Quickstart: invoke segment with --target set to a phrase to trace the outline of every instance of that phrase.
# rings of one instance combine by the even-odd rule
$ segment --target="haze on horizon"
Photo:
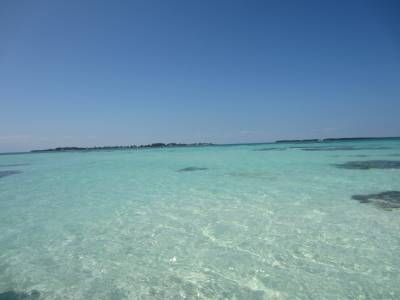
[[[225,143],[273,141],[277,139],[365,136],[400,136],[400,5],[398,1],[385,0],[345,1],[132,1],[11,1],[0,1],[0,152],[22,151],[63,146],[90,146],[144,144],[156,142],[202,142]]]

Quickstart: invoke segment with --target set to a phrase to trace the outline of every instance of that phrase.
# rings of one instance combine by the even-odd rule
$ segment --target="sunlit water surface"
[[[335,165],[351,161],[400,161],[400,141],[381,141],[324,143],[320,144],[276,144],[81,152],[0,155],[0,299],[134,299],[400,299],[400,210],[379,206],[376,202],[365,203],[352,199],[353,195],[375,194],[388,191],[400,191],[400,169],[395,167],[357,169],[345,168]],[[312,147],[329,147],[328,151],[320,151]]]

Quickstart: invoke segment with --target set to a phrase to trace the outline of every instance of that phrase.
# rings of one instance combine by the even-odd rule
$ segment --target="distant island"
[[[60,147],[48,149],[36,150],[31,150],[30,153],[47,152],[55,152],[78,151],[88,151],[109,150],[117,150],[134,149],[151,148],[155,148],[178,147],[193,147],[210,146],[215,144],[209,143],[192,143],[188,144],[184,143],[151,143],[153,144],[139,145],[117,146],[106,146],[84,147]]]
[[[48,149],[38,150],[31,150],[30,153],[51,152],[56,152],[79,151],[88,151],[111,150],[141,149],[146,148],[161,148],[184,147],[192,147],[215,146],[222,144],[204,143],[153,143],[151,144],[139,145],[117,146],[106,146],[84,147],[60,147]],[[399,140],[400,137],[353,137],[349,138],[334,138],[312,139],[296,139],[278,140],[274,142],[267,144],[280,143],[317,143],[343,141],[354,141],[377,140]],[[240,144],[227,144],[223,146],[242,145]],[[264,144],[262,143],[256,143],[259,144]]]
[[[278,140],[274,143],[297,143],[314,142],[319,142],[323,140],[317,139],[295,139],[293,140]]]
[[[313,139],[303,139],[283,140],[278,140],[274,143],[305,143],[310,142],[308,143],[325,142],[346,141],[355,141],[376,140],[383,140],[391,139],[395,140],[400,139],[400,137],[351,137],[349,138],[333,138]]]

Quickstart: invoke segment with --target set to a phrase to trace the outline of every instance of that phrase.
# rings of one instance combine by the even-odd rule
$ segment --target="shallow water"
[[[31,299],[313,299],[400,299],[400,209],[385,210],[376,205],[352,200],[353,195],[378,194],[387,191],[400,191],[400,169],[348,169],[335,166],[350,161],[395,161],[394,153],[400,153],[400,141],[380,141],[342,142],[318,144],[243,145],[194,148],[143,149],[139,150],[0,155],[0,171],[20,171],[0,178],[0,295],[25,295]],[[285,151],[253,151],[267,148],[281,148]],[[314,148],[330,146],[329,151],[320,151]],[[314,151],[302,151],[310,147]]]

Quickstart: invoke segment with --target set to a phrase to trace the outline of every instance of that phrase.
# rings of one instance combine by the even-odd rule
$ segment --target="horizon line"
[[[272,142],[256,142],[218,143],[205,142],[187,143],[162,143],[158,142],[149,144],[135,145],[103,146],[93,146],[89,147],[75,146],[66,146],[43,149],[34,149],[26,151],[6,152],[0,152],[0,155],[27,154],[49,152],[83,151],[88,150],[110,150],[144,149],[148,148],[187,147],[196,147],[219,146],[251,145],[290,143],[312,143],[342,141],[352,141],[371,140],[394,139],[400,139],[400,136],[370,137],[351,137],[329,138],[294,139],[288,139],[276,140]]]

